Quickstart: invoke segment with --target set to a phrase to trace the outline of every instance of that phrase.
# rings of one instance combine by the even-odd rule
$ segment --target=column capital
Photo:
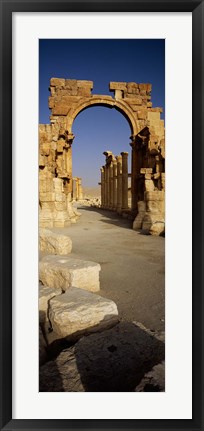
[[[107,157],[108,157],[113,154],[112,153],[111,151],[104,151],[103,154]]]
[[[121,156],[123,157],[124,156],[128,156],[128,152],[121,152]]]

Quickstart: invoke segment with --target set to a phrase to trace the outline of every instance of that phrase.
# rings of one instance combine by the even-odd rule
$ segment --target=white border
[[[191,83],[192,17],[190,13],[21,13],[13,13],[13,20],[13,172],[14,208],[13,233],[14,241],[13,252],[13,335],[13,418],[60,419],[66,418],[135,419],[179,419],[192,417],[191,372],[191,300],[191,244],[191,212],[192,208],[191,195],[192,125],[191,108],[192,104]],[[36,168],[38,164],[38,38],[166,38],[166,127],[167,149],[167,208],[166,287],[166,314],[167,326],[166,359],[166,393],[38,393],[38,319],[37,315],[38,257],[38,172]]]

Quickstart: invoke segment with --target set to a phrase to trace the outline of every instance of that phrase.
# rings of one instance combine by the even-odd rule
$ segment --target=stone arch
[[[134,112],[131,108],[126,102],[113,99],[111,96],[93,96],[82,101],[79,101],[79,103],[69,110],[66,121],[66,126],[69,133],[72,133],[72,129],[73,123],[76,117],[84,110],[93,106],[102,106],[107,107],[111,109],[114,108],[118,111],[125,117],[129,124],[131,131],[131,135],[137,135],[138,131],[137,123],[135,117]]]

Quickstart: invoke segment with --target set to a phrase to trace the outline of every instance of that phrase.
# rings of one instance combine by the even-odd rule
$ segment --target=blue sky
[[[50,78],[54,77],[72,79],[89,80],[94,82],[92,94],[104,94],[113,96],[114,92],[109,92],[109,81],[117,81],[147,83],[152,83],[152,101],[154,107],[160,106],[164,108],[165,100],[165,39],[90,39],[40,39],[39,44],[39,123],[49,123],[50,111],[48,107],[48,98],[50,94],[48,90]],[[116,155],[123,151],[129,151],[129,173],[130,171],[130,161],[131,147],[129,147],[131,131],[128,123],[121,113],[113,109],[98,106],[89,108],[79,114],[74,121],[73,130],[75,137],[72,148],[73,152],[73,176],[82,177],[82,185],[90,187],[96,186],[100,180],[100,168],[104,163],[105,159],[102,153],[106,150],[110,150]]]

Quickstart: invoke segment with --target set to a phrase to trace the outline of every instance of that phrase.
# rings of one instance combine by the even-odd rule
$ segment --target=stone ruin
[[[50,124],[39,125],[39,221],[40,229],[39,242],[41,257],[39,265],[39,329],[40,391],[141,391],[164,390],[164,340],[137,323],[119,322],[117,306],[113,301],[100,296],[100,267],[98,263],[79,259],[69,256],[72,250],[72,241],[68,236],[55,233],[48,228],[65,227],[75,222],[79,215],[71,202],[83,199],[81,178],[72,176],[72,145],[74,138],[72,131],[73,121],[81,111],[91,106],[100,105],[116,109],[122,113],[128,121],[131,129],[131,146],[132,158],[131,173],[128,173],[128,151],[116,156],[110,151],[105,151],[105,164],[101,169],[101,208],[111,210],[133,219],[133,229],[141,228],[153,234],[161,234],[164,230],[165,155],[164,122],[160,118],[161,108],[153,108],[151,101],[151,84],[145,84],[110,82],[110,90],[114,92],[114,97],[103,95],[92,95],[93,82],[87,81],[52,78],[50,82],[50,91],[49,106],[51,110]],[[131,206],[128,198],[129,180],[131,180]],[[108,365],[104,374],[104,362]]]
[[[39,221],[40,227],[48,228],[57,227],[64,227],[77,220],[78,214],[72,205],[73,200],[80,200],[83,196],[81,178],[72,176],[72,145],[74,138],[72,127],[74,120],[79,113],[88,107],[98,105],[116,109],[124,115],[131,127],[131,173],[128,173],[128,152],[123,152],[116,157],[109,151],[103,152],[106,158],[105,164],[101,169],[101,208],[113,210],[123,215],[128,215],[134,220],[133,229],[142,229],[153,234],[160,234],[164,233],[165,201],[165,139],[164,122],[160,117],[163,108],[152,107],[151,96],[151,84],[139,84],[132,82],[110,82],[110,91],[114,91],[114,97],[107,95],[92,95],[93,81],[52,78],[50,84],[49,108],[51,109],[50,124],[40,124],[39,129],[39,200],[40,208]],[[131,178],[131,208],[128,204],[128,178]]]

